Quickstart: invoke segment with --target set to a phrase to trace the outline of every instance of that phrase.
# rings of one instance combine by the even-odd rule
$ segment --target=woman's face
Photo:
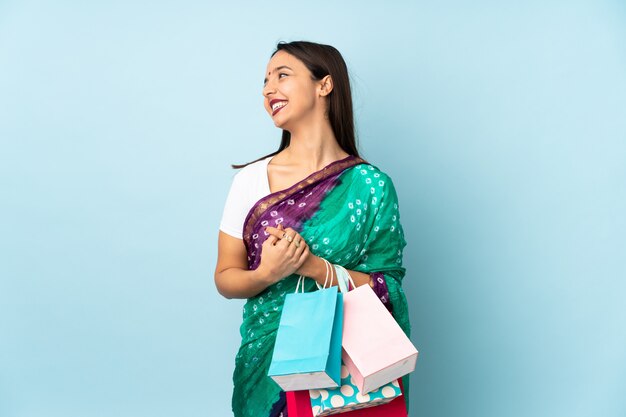
[[[263,91],[265,109],[273,120],[276,127],[288,130],[296,124],[311,118],[321,104],[320,90],[321,86],[320,82],[314,81],[310,72],[302,62],[293,56],[283,51],[279,51],[270,59],[266,70]]]

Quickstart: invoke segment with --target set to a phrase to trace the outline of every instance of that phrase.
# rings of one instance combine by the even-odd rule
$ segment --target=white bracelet
[[[325,280],[324,283],[323,288],[326,288],[328,280],[330,270],[331,270],[330,264],[326,259],[322,258],[320,258],[324,261],[326,270]],[[331,285],[332,283],[332,276],[331,278]]]

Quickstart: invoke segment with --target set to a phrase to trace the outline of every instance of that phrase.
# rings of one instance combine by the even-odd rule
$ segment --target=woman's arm
[[[248,271],[247,254],[243,241],[220,231],[218,238],[218,258],[214,276],[216,286],[220,294],[227,298],[250,298],[257,295],[274,283],[295,272],[309,257],[308,245],[304,244],[297,247],[286,240],[280,240],[273,236],[269,236],[262,245],[263,256],[257,269]]]
[[[269,284],[266,277],[263,276],[262,270],[248,270],[247,255],[243,241],[219,230],[218,245],[218,257],[214,277],[216,286],[220,294],[227,298],[249,298],[254,296],[263,291]]]

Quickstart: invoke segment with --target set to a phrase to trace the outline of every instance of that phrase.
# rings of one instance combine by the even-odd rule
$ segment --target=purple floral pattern
[[[388,289],[384,275],[382,272],[375,272],[370,274],[371,278],[373,282],[373,289],[375,293],[388,310],[392,313],[393,309],[389,299],[389,294]]]

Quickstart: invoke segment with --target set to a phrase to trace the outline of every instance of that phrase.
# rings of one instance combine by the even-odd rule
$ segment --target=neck
[[[297,161],[311,171],[316,171],[337,160],[346,158],[348,155],[339,145],[328,122],[324,123],[320,123],[309,126],[306,129],[302,128],[291,131],[290,145],[283,151],[285,158],[291,161]]]

